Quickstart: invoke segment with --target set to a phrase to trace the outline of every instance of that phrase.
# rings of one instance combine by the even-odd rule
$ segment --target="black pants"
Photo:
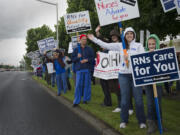
[[[100,79],[100,83],[104,94],[104,105],[108,106],[112,106],[111,95],[110,93],[108,84],[107,80]]]
[[[51,85],[51,74],[48,74],[47,70],[45,73],[45,75],[46,81],[48,85]]]
[[[71,85],[69,79],[69,77],[67,77],[67,84],[68,90],[71,90]]]

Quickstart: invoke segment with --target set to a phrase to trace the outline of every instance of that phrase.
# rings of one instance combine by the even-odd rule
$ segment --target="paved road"
[[[97,131],[76,115],[70,111],[67,108],[52,97],[44,90],[37,83],[31,79],[31,74],[24,72],[0,72],[0,135],[100,135]]]

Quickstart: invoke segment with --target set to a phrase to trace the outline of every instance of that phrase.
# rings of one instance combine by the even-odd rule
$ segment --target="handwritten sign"
[[[176,6],[174,2],[176,0],[161,0],[161,2],[164,12],[167,12],[172,10],[176,8]]]
[[[32,52],[30,52],[26,54],[27,57],[31,59],[35,58],[34,57],[34,53]]]
[[[54,39],[55,38],[52,37],[48,38],[38,41],[37,42],[39,49],[40,53],[43,54],[47,51],[52,50],[55,48],[57,48],[57,44]]]
[[[39,58],[41,55],[39,50],[37,50],[33,52],[34,54],[34,58]]]
[[[84,12],[79,12],[68,14],[67,13],[64,17],[65,22],[66,30],[68,34],[71,33],[79,32],[84,31],[91,30],[91,25],[89,16],[89,12],[87,11],[82,11]]]
[[[35,50],[37,51],[27,53],[26,56],[31,59],[39,58],[41,55],[39,51],[40,50]]]
[[[137,0],[95,0],[96,7],[100,24],[102,26],[110,24],[120,22],[118,21],[123,21],[128,20],[139,17],[138,3]]]
[[[117,79],[118,77],[119,70],[120,60],[120,56],[119,52],[111,51],[109,53],[105,53],[99,52],[97,54],[96,60],[96,64],[94,70],[94,74],[93,76],[98,78],[107,80],[112,79]]]
[[[131,62],[134,84],[136,86],[140,86],[152,84],[156,83],[165,82],[171,81],[179,79],[179,68],[177,64],[177,59],[174,46],[173,48],[169,48],[161,49],[156,51],[144,53],[136,55],[132,55],[131,58]]]
[[[40,58],[35,58],[37,59],[32,59],[31,64],[35,66],[38,65],[40,65],[38,64],[42,61],[41,60]]]

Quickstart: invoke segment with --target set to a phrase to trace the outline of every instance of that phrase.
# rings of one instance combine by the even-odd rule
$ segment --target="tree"
[[[158,36],[161,40],[165,38],[168,35],[172,34],[173,38],[174,37],[179,34],[180,23],[174,19],[177,17],[177,11],[175,10],[169,11],[171,12],[164,13],[160,0],[154,0],[156,1],[150,0],[138,0],[139,9],[140,13],[140,17],[138,18],[123,22],[123,23],[125,27],[130,26],[134,28],[137,34],[138,39],[139,41],[139,32],[141,29],[144,30],[148,29],[150,32],[151,33],[157,34]]]
[[[139,31],[142,30],[148,30],[152,33],[154,33],[158,35],[161,40],[165,38],[168,35],[172,34],[173,38],[174,37],[179,34],[180,23],[174,19],[177,17],[177,11],[175,10],[169,11],[171,12],[164,13],[160,0],[138,0],[139,11],[140,13],[140,17],[128,21],[124,21],[123,24],[123,28],[128,27],[130,26],[134,28],[137,34],[137,40],[139,40]],[[89,10],[90,12],[90,16],[92,27],[92,31],[93,33],[98,23],[99,25],[97,13],[95,6],[94,0],[67,0],[68,5],[67,12],[67,13],[71,13],[85,10]],[[109,32],[114,28],[118,29],[118,25],[116,24],[111,24],[113,25],[109,25],[102,28],[102,32],[106,37],[109,36]]]
[[[66,32],[66,30],[64,21],[64,17],[61,17],[59,23],[58,29],[59,33],[59,38],[58,36],[59,42],[59,47],[62,48],[66,49],[66,53],[67,52],[69,44],[70,40],[71,42],[71,38]]]
[[[52,36],[55,37],[55,34],[48,26],[44,25],[42,27],[34,28],[32,28],[27,31],[26,42],[27,47],[26,49],[28,54],[31,50],[32,51],[38,50],[38,48],[37,41],[40,40],[41,40],[45,38],[52,37]]]
[[[154,33],[158,35],[161,40],[165,38],[168,35],[172,34],[172,38],[179,34],[180,23],[174,19],[177,17],[177,11],[175,10],[171,11],[167,13],[164,13],[160,0],[138,0],[139,11],[140,13],[140,17],[127,21],[122,22],[123,26],[123,28],[129,27],[130,26],[134,28],[136,32],[137,41],[139,41],[139,34],[140,30],[148,30],[152,33]],[[67,0],[68,7],[67,9],[67,13],[71,13],[88,10],[90,14],[90,18],[92,27],[92,31],[88,31],[91,33],[95,34],[94,30],[99,24],[96,8],[94,1],[95,0]],[[44,25],[42,27],[28,30],[26,40],[27,40],[26,45],[27,43],[27,53],[31,51],[34,51],[38,49],[37,44],[36,42],[41,39],[56,35],[48,26]],[[59,35],[59,44],[60,48],[64,48],[67,50],[69,43],[71,40],[71,36],[75,35],[76,34],[72,34],[68,35],[65,28],[64,19],[62,16],[59,21],[59,27],[58,25]],[[118,30],[118,26],[117,23],[113,24],[102,27],[101,32],[104,37],[109,37],[110,30],[114,29],[114,28]],[[98,46],[94,46],[92,42],[87,43],[93,47],[95,51],[100,49],[99,48]],[[89,33],[87,32],[82,32],[85,33]]]

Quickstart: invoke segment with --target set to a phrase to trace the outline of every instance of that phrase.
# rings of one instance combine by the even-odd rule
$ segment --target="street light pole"
[[[46,1],[42,0],[37,0],[37,1],[51,5],[56,6],[56,10],[57,20],[56,33],[56,37],[57,43],[59,43],[58,36],[58,2],[56,3]],[[58,48],[60,47],[58,46],[57,46]]]
[[[59,44],[58,35],[58,3],[56,3],[56,8],[57,18],[57,22],[56,31],[56,35],[57,37],[56,36],[57,42],[58,45]],[[58,49],[60,47],[57,45]]]

